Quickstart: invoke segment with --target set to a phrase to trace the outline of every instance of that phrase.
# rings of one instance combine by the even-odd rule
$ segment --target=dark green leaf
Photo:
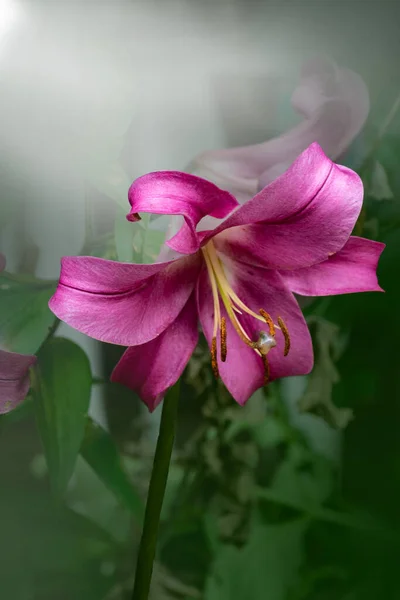
[[[32,416],[34,409],[34,405],[32,397],[28,396],[22,403],[18,405],[11,411],[7,413],[0,415],[0,428],[6,427],[24,420],[27,418]]]
[[[141,522],[144,514],[144,505],[138,493],[131,483],[121,463],[119,454],[115,444],[110,435],[99,425],[89,418],[87,420],[85,436],[81,449],[81,455],[92,468],[100,479],[115,495],[122,504]]]
[[[61,338],[53,338],[43,346],[38,355],[38,363],[33,375],[34,385],[33,385],[36,415],[47,461],[51,482],[54,490],[59,494],[63,494],[73,472],[84,434],[92,382],[91,371],[89,361],[83,350],[77,345],[69,340]]]

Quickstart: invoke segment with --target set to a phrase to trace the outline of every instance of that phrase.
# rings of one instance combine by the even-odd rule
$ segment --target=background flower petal
[[[369,95],[366,85],[358,74],[348,69],[338,67],[332,60],[317,58],[306,62],[302,69],[299,83],[292,96],[292,106],[305,120],[287,132],[261,144],[205,152],[196,158],[191,165],[192,172],[211,180],[221,187],[230,191],[241,202],[248,200],[257,192],[285,172],[294,159],[311,144],[316,141],[331,159],[337,158],[349,145],[363,127],[369,111]]]

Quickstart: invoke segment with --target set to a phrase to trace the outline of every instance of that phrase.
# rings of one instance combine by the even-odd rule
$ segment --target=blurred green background
[[[212,147],[255,143],[282,132],[298,121],[289,104],[303,59],[322,53],[361,74],[370,90],[371,110],[367,124],[341,161],[361,173],[366,189],[363,217],[357,232],[387,244],[377,273],[385,294],[360,294],[316,300],[304,308],[313,336],[317,363],[311,376],[274,382],[241,408],[213,381],[205,340],[201,342],[182,380],[178,434],[163,513],[152,594],[154,599],[257,600],[388,600],[400,598],[398,570],[400,545],[400,386],[399,382],[400,294],[400,114],[395,114],[378,145],[377,135],[400,91],[398,9],[395,2],[190,2],[136,2],[27,3],[8,1],[0,10],[0,70],[2,121],[0,128],[0,250],[7,255],[7,271],[0,276],[0,336],[2,345],[15,352],[39,353],[40,404],[30,396],[18,410],[0,418],[0,598],[16,600],[122,600],[130,598],[144,505],[161,410],[151,416],[131,391],[107,381],[122,349],[96,343],[57,323],[46,306],[57,280],[61,255],[85,253],[122,260],[154,260],[161,238],[145,218],[137,228],[126,222],[126,191],[132,179],[148,170],[184,168],[197,153]],[[55,337],[46,341],[50,326],[57,326]]]

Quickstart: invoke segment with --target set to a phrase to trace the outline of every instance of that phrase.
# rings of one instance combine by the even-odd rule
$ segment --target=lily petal
[[[152,412],[161,401],[167,389],[179,379],[193,352],[198,340],[197,313],[194,295],[192,295],[188,302],[171,325],[157,337],[145,344],[128,348],[114,370],[111,376],[111,381],[121,383],[136,391]]]
[[[336,165],[326,157],[318,144],[312,144],[293,164],[288,170],[225,220],[209,237],[216,236],[215,241],[221,251],[230,255],[240,256],[243,261],[252,263],[255,261],[269,268],[284,269],[300,268],[326,260],[330,254],[338,252],[345,244],[352,231],[361,209],[363,196],[363,188],[362,181],[356,173],[345,167]]]
[[[48,305],[56,316],[74,328],[98,340],[119,345],[132,346],[146,343],[160,334],[175,320],[193,291],[201,263],[198,255],[167,263],[156,263],[152,265],[142,265],[123,263],[92,257],[63,257],[59,286]]]
[[[32,356],[13,353],[0,350],[0,414],[4,414],[9,412],[24,400],[29,390],[30,385],[29,374],[29,369],[36,361],[36,357]]]
[[[132,221],[136,221],[140,212],[170,215],[183,215],[185,222],[179,231],[170,239],[166,243],[170,248],[182,254],[190,254],[199,250],[200,244],[196,231],[196,226],[204,217],[209,216],[221,219],[225,217],[238,206],[237,200],[228,192],[222,190],[212,183],[198,177],[181,172],[169,171],[161,171],[145,175],[135,180],[129,190],[128,197],[132,208],[127,218]]]
[[[307,62],[302,69],[300,81],[292,96],[292,107],[304,117],[304,121],[286,133],[263,143],[250,146],[205,152],[194,160],[191,166],[192,172],[207,178],[233,193],[240,202],[244,202],[284,172],[298,155],[314,142],[318,142],[328,156],[334,160],[346,149],[365,123],[369,110],[369,95],[365,84],[359,75],[347,69],[338,67],[331,61],[317,58]]]
[[[354,236],[350,238],[343,248],[324,262],[308,267],[292,271],[280,271],[281,275],[289,289],[298,294],[306,296],[327,296],[331,295],[373,291],[383,291],[379,285],[376,273],[379,259],[385,244]]]
[[[281,332],[277,331],[277,347],[271,350],[268,356],[270,367],[270,380],[286,376],[307,374],[311,371],[313,364],[313,353],[311,337],[300,309],[292,294],[285,285],[279,274],[273,271],[255,267],[224,259],[224,267],[231,286],[245,304],[256,312],[262,307],[269,312],[276,323],[278,315],[283,318],[289,330],[291,339],[291,348],[288,356],[283,357],[284,338]],[[222,307],[221,313],[225,315],[227,323],[227,355],[226,362],[218,361],[219,374],[227,388],[238,403],[243,405],[258,388],[263,387],[264,375],[264,368],[260,357],[240,339]],[[211,347],[213,321],[213,308],[212,295],[207,275],[203,272],[199,278],[198,289],[198,309],[203,330]],[[261,330],[269,330],[263,324],[245,314],[241,314],[240,321],[248,335],[254,340],[258,339]]]

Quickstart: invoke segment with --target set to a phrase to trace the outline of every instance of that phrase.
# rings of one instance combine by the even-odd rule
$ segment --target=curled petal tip
[[[132,222],[136,222],[141,220],[141,218],[139,214],[137,213],[129,213],[126,218],[127,218],[128,221]]]

